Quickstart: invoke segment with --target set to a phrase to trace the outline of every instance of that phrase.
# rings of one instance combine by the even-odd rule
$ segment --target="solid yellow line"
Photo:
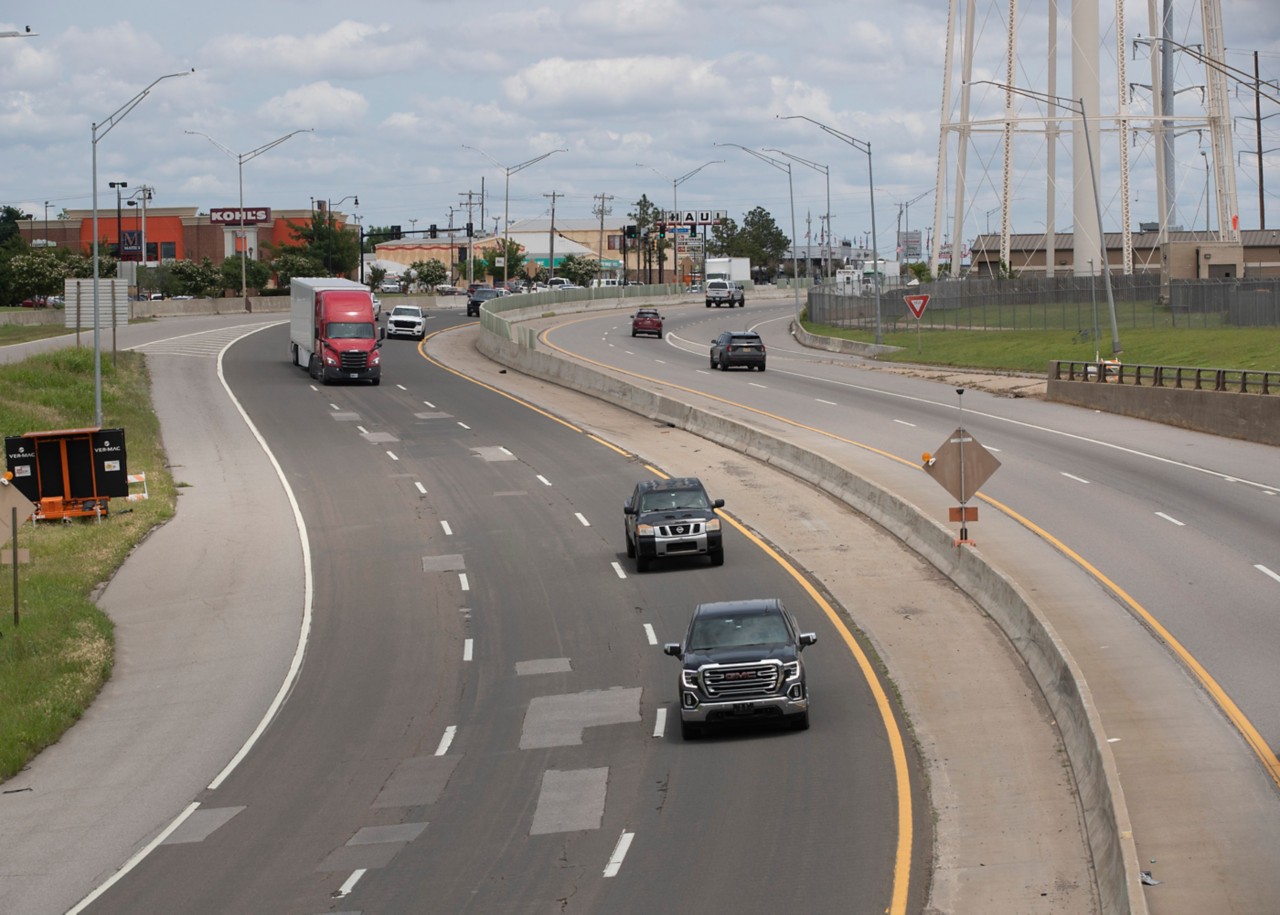
[[[1035,533],[1068,557],[1108,589],[1146,623],[1182,661],[1211,696],[1231,722],[1237,728],[1258,757],[1276,784],[1280,787],[1280,760],[1260,734],[1219,683],[1183,645],[1148,610],[1116,583],[1062,541],[1006,505],[978,492],[978,497]]]

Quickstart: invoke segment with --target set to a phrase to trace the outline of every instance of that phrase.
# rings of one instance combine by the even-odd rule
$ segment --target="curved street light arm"
[[[673,181],[673,185],[677,187],[692,177],[705,168],[712,164],[723,164],[725,160],[712,160],[675,179],[668,179]]]
[[[92,125],[95,142],[103,137],[138,105],[158,83],[166,79],[184,76],[194,73],[196,69],[192,68],[188,71],[170,74],[159,77],[101,122]],[[104,123],[107,127],[98,134],[98,128],[103,126]]]

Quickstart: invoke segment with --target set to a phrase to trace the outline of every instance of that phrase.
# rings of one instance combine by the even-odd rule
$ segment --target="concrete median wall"
[[[1055,718],[1071,764],[1078,792],[1104,913],[1146,913],[1137,855],[1115,763],[1083,677],[1068,651],[1030,599],[1012,580],[985,561],[977,550],[956,548],[953,533],[914,505],[822,455],[747,424],[636,386],[610,374],[533,349],[533,334],[510,333],[526,346],[494,333],[481,333],[477,346],[485,355],[520,372],[582,392],[656,421],[663,422],[739,451],[795,475],[860,511],[909,546],[970,595],[1003,630],[1037,682]]]

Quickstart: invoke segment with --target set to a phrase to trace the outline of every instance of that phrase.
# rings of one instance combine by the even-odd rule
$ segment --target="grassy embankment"
[[[80,718],[110,675],[114,654],[112,622],[93,603],[94,591],[112,576],[130,552],[152,529],[173,515],[176,491],[163,454],[157,419],[152,409],[144,358],[137,354],[122,352],[101,359],[104,426],[125,429],[129,472],[146,474],[150,500],[127,503],[116,499],[108,519],[21,525],[17,544],[30,552],[30,562],[19,565],[18,586],[21,622],[14,624],[12,567],[5,565],[0,580],[0,781],[11,777]],[[59,350],[0,367],[0,430],[4,435],[92,426],[94,413],[93,353],[90,347]],[[9,343],[33,328],[0,327],[0,345]],[[7,561],[11,545],[3,547]]]

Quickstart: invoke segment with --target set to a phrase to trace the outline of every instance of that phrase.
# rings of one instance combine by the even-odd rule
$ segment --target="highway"
[[[981,489],[980,515],[1005,505],[1064,544],[1126,593],[1205,667],[1262,736],[1273,758],[1280,745],[1280,677],[1274,662],[1274,647],[1280,640],[1280,470],[1275,448],[1029,399],[1005,398],[974,390],[959,395],[939,385],[868,368],[860,359],[802,349],[787,334],[790,304],[727,311],[681,310],[670,313],[665,342],[630,338],[628,323],[616,314],[573,321],[546,334],[548,344],[568,354],[632,374],[636,378],[683,389],[720,408],[790,424],[798,432],[818,434],[918,464],[923,452],[935,452],[957,426],[962,425],[1003,465]],[[709,369],[706,344],[718,331],[745,327],[760,331],[768,346],[768,372],[714,372]],[[970,532],[979,536],[981,521]]]
[[[346,897],[359,911],[661,911],[674,900],[693,908],[884,912],[897,888],[916,909],[928,881],[897,872],[899,789],[922,792],[921,779],[896,769],[876,694],[809,590],[745,536],[729,530],[723,568],[685,560],[637,577],[622,547],[621,503],[635,480],[652,474],[634,456],[606,446],[559,420],[431,365],[408,342],[388,341],[383,385],[318,387],[284,360],[286,332],[282,325],[252,335],[229,350],[223,366],[230,385],[276,455],[306,519],[315,579],[312,629],[304,663],[289,698],[254,748],[164,843],[92,903],[91,911],[322,912]],[[696,602],[756,595],[779,596],[820,642],[805,654],[823,702],[806,734],[749,727],[684,744],[672,720],[676,666],[659,644],[678,639]],[[929,847],[923,840],[907,847],[918,876]],[[914,804],[922,839],[927,839],[927,806],[920,795]]]

